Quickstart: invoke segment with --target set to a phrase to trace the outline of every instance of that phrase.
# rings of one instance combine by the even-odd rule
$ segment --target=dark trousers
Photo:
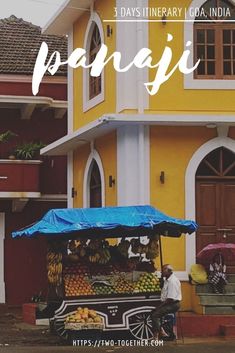
[[[161,318],[165,316],[166,314],[173,313],[177,312],[180,308],[180,303],[178,302],[171,302],[173,303],[165,304],[153,310],[151,314],[152,322],[153,334],[159,333],[161,328]]]

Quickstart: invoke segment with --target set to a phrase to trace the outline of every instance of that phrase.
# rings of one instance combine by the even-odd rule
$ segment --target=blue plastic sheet
[[[177,219],[170,217],[155,209],[154,207],[146,205],[146,206],[109,207],[102,208],[70,209],[52,209],[46,213],[42,219],[36,223],[23,229],[12,233],[13,238],[25,236],[30,238],[39,235],[45,235],[49,237],[58,236],[65,238],[70,238],[75,236],[84,237],[107,236],[116,237],[141,236],[153,234],[159,234],[167,236],[178,237],[183,233],[193,233],[197,228],[195,221]]]

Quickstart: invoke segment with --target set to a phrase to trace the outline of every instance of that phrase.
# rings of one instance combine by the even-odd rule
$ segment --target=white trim
[[[31,164],[29,165],[36,164],[42,164],[42,161],[40,160],[22,160],[12,159],[14,160],[8,159],[0,159],[0,164]]]
[[[6,298],[5,297],[5,290],[4,271],[4,247],[5,229],[5,213],[0,213],[0,303],[5,303]]]
[[[85,12],[90,12],[89,8],[90,6],[91,0],[84,0],[80,1],[74,0],[65,0],[54,14],[46,24],[42,30],[42,33],[51,34],[56,34],[63,35],[68,33],[69,29],[74,22]]]
[[[234,111],[230,111],[231,115],[221,113],[221,114],[186,114],[183,111],[182,114],[110,114],[102,116],[98,121],[114,122],[112,123],[119,122],[124,124],[137,123],[135,124],[141,123],[147,125],[164,125],[168,126],[177,125],[185,126],[189,125],[200,126],[200,125],[205,126],[209,123],[220,124],[224,125],[227,124],[231,124],[235,125],[235,118]]]
[[[90,207],[90,201],[89,203],[90,195],[90,191],[89,186],[91,173],[93,161],[97,161],[96,162],[99,168],[101,179],[101,194],[102,200],[101,198],[102,203],[102,207],[105,207],[105,180],[104,171],[102,163],[102,161],[98,152],[94,149],[93,149],[90,154],[87,161],[84,173],[83,182],[83,208]]]
[[[22,198],[40,198],[41,194],[40,192],[22,192],[18,191],[20,192],[0,192],[0,199],[5,199]]]
[[[38,97],[30,96],[24,96],[6,95],[0,95],[0,103],[4,103],[4,104],[8,103],[19,104],[37,104],[44,105],[50,107],[56,108],[60,108],[64,109],[67,108],[67,101],[61,100],[55,100],[52,98],[48,97],[36,96]]]
[[[35,201],[38,202],[66,202],[67,200],[67,194],[44,194],[40,196],[40,198],[32,200],[35,202]]]
[[[102,70],[101,77],[101,93],[93,98],[89,100],[89,70],[83,68],[83,112],[85,112],[102,102],[104,101],[105,93],[104,94],[105,89],[104,82],[105,77],[104,76],[104,70]],[[89,53],[89,49],[91,37],[93,30],[95,24],[96,24],[99,30],[100,35],[101,39],[101,43],[104,43],[104,34],[102,22],[99,16],[96,12],[91,12],[91,15],[89,20],[88,23],[85,34],[83,48],[87,51],[85,52]]]
[[[221,126],[217,126],[217,133],[218,137],[228,137],[229,131],[229,126],[227,125],[219,125]]]
[[[113,131],[121,127],[131,125],[146,125],[152,126],[156,125],[167,126],[205,126],[209,124],[224,125],[235,126],[235,115],[195,115],[183,114],[179,115],[139,114],[110,114],[101,116],[100,118],[69,134],[52,143],[41,150],[41,155],[65,155],[68,151],[76,149],[80,145],[84,144],[97,138]]]
[[[53,34],[56,34],[54,28],[56,20],[58,20],[58,18],[67,8],[70,4],[71,1],[69,0],[64,0],[64,1],[53,15],[44,26],[42,29],[42,33],[51,34],[51,26],[53,29]]]
[[[194,72],[184,75],[184,89],[197,89],[224,90],[228,90],[235,89],[235,80],[229,80],[223,79],[225,80],[209,79],[194,79]],[[194,32],[193,30],[194,26],[194,22],[185,22],[184,27],[184,42],[186,43],[190,41],[194,43]],[[190,13],[190,8],[200,8],[207,0],[193,0],[189,6],[188,10],[185,17],[186,20],[192,20],[196,17],[193,18]],[[193,67],[194,63],[193,64],[194,52],[194,44],[191,45],[191,54],[188,60],[188,67]]]
[[[235,89],[235,80],[219,80],[203,79],[205,80],[199,79],[194,79],[193,74],[187,74],[189,75],[184,75],[184,87],[185,89],[210,90],[231,90]],[[190,63],[189,62],[189,67],[191,67]]]
[[[187,167],[185,177],[185,218],[195,220],[196,216],[196,205],[195,198],[196,200],[195,185],[195,175],[198,167],[202,160],[212,151],[220,147],[224,147],[234,152],[235,154],[235,140],[227,137],[221,136],[208,141],[204,144],[195,152],[190,161]],[[191,265],[195,263],[196,259],[196,238],[195,233],[191,235],[186,237],[186,267],[187,273],[190,269]]]
[[[185,270],[187,271],[174,271],[175,274],[180,281],[184,281],[188,282],[189,278],[188,276],[189,272],[190,271]]]

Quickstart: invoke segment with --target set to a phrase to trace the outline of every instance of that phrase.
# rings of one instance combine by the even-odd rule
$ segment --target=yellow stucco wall
[[[117,178],[117,174],[116,151],[116,133],[113,133],[106,135],[102,138],[98,139],[94,142],[94,147],[99,154],[101,159],[104,171],[105,183],[105,206],[112,206],[116,205],[117,201],[116,189],[116,184],[111,188],[109,187],[108,182],[109,175],[112,175],[116,182]],[[90,154],[90,147],[91,146],[87,145],[78,149],[74,153],[74,187],[77,192],[77,195],[74,199],[74,207],[83,207],[83,187],[84,173],[87,161]]]
[[[185,218],[185,172],[188,164],[193,154],[203,143],[216,136],[216,129],[208,129],[205,127],[166,127],[160,126],[158,127],[151,127],[150,132],[150,167],[151,171],[150,180],[150,190],[151,204],[155,206],[164,212],[175,217]],[[181,271],[185,270],[185,240],[183,236],[177,239],[169,238],[162,238],[164,261],[166,263],[170,263],[174,266],[175,270]],[[165,171],[165,183],[162,185],[159,179],[161,171]]]
[[[108,112],[115,112],[116,108],[116,86],[115,82],[116,78],[116,74],[113,68],[112,61],[106,65],[104,70],[105,90],[104,88],[105,96],[105,101],[99,104],[93,108],[83,113],[83,79],[82,68],[78,68],[74,70],[74,130],[75,130],[87,124],[92,121],[97,119],[104,114]],[[89,14],[87,13],[80,17],[74,25],[74,48],[84,48],[84,39],[87,26],[89,19]],[[101,21],[104,19],[108,19],[113,17],[113,9],[116,2],[113,0],[109,0],[108,7],[106,1],[98,0],[94,2],[94,9],[100,17]],[[109,54],[114,53],[116,46],[116,28],[115,23],[112,23],[112,33],[111,37],[107,37],[106,32],[106,24],[103,23],[104,39],[105,37],[104,44],[108,45]]]
[[[75,197],[74,198],[74,202],[73,207],[77,208],[78,207],[83,207],[83,185],[84,173],[86,165],[90,152],[90,145],[86,145],[74,151],[73,166],[73,185],[77,193]]]
[[[184,75],[177,70],[169,80],[162,85],[158,93],[154,96],[150,96],[150,105],[148,109],[167,112],[172,111],[189,111],[209,113],[214,112],[230,112],[232,115],[235,110],[234,90],[196,90],[192,89],[188,90],[184,89]],[[149,23],[149,47],[153,52],[153,56],[156,62],[159,60],[166,45],[168,45],[172,48],[173,52],[172,67],[176,64],[183,52],[184,48],[184,23],[167,23],[164,25],[161,23]],[[149,7],[160,7],[165,6],[184,7],[188,8],[192,1],[190,0],[175,0],[173,5],[167,1],[157,0],[149,0]],[[171,33],[174,37],[173,41],[167,44],[167,33]],[[156,71],[153,68],[150,72],[150,80],[151,82],[154,78]]]
[[[116,133],[112,133],[107,135],[102,138],[96,140],[95,145],[97,150],[101,157],[104,169],[105,179],[105,191],[106,189],[105,196],[106,194],[105,201],[105,206],[115,206],[117,203],[117,162],[116,158],[117,154],[116,137]],[[115,180],[115,185],[109,188],[109,179],[110,174]]]

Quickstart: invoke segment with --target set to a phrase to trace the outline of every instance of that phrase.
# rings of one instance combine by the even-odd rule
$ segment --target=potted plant
[[[8,142],[15,137],[19,136],[18,135],[10,130],[8,130],[0,134],[0,143],[3,144],[7,143]],[[10,154],[9,157],[9,159],[14,159],[15,157],[14,155]]]
[[[44,143],[40,141],[41,142],[34,142],[24,143],[15,147],[14,153],[17,159],[26,160],[30,160],[39,158],[39,152],[41,148],[45,147],[45,145]]]

